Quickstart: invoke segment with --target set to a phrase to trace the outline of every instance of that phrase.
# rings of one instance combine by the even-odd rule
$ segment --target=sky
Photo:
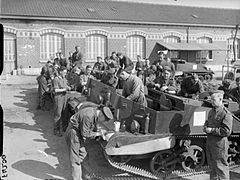
[[[191,6],[216,8],[234,9],[240,9],[240,0],[113,0],[116,1],[124,1],[146,3],[164,4],[175,5]]]

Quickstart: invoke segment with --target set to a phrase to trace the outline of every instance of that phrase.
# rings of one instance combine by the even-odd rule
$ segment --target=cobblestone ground
[[[6,163],[7,167],[6,171],[7,177],[1,179],[12,180],[54,179],[69,180],[70,178],[70,169],[64,137],[59,137],[53,136],[53,116],[52,111],[45,111],[37,110],[37,89],[36,76],[13,76],[8,79],[1,81],[1,103],[4,113],[4,118],[3,122],[4,126],[4,141],[3,145],[4,155],[6,155]],[[95,172],[104,176],[113,176],[125,173],[112,168],[110,166],[104,159],[100,146],[96,143],[92,141],[90,152],[90,166]],[[186,178],[183,179],[202,180],[209,179],[209,174],[203,174]],[[231,179],[240,179],[240,167],[231,172]],[[147,163],[144,161],[137,161],[142,164]]]

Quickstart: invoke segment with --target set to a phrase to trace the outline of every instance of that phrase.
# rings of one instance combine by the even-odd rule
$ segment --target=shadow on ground
[[[52,111],[45,111],[37,110],[37,105],[38,99],[37,88],[20,88],[20,95],[13,97],[21,100],[14,103],[15,106],[23,108],[26,108],[26,112],[32,115],[32,119],[35,123],[32,125],[25,123],[17,123],[5,122],[5,126],[16,129],[17,128],[34,131],[40,132],[42,137],[41,139],[33,139],[33,141],[40,143],[47,143],[48,148],[43,151],[48,155],[54,156],[58,159],[58,164],[55,164],[54,167],[48,163],[35,160],[21,160],[16,162],[11,166],[15,169],[25,174],[41,179],[53,179],[54,177],[50,175],[58,176],[64,179],[69,179],[69,170],[67,152],[65,141],[63,137],[57,137],[53,135],[53,115]],[[15,112],[16,115],[24,114],[24,109],[18,112]],[[53,108],[53,104],[49,104],[49,107]]]

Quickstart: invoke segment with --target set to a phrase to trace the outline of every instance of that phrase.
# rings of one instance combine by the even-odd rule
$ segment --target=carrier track
[[[94,174],[90,175],[91,179],[94,180],[146,180],[150,179],[161,180],[179,179],[193,176],[198,175],[205,174],[209,172],[209,167],[206,165],[202,166],[198,168],[189,170],[190,171],[180,170],[174,170],[170,173],[153,173],[150,171],[132,165],[121,163],[116,162],[111,159],[105,154],[104,155],[105,157],[108,162],[111,166],[112,167],[117,169],[126,173],[128,173],[127,175],[111,176],[112,177],[98,175]],[[203,140],[206,139],[206,136],[188,136],[184,137],[178,137],[178,139],[199,139],[199,138]],[[240,165],[233,163],[235,162],[230,162],[229,165],[230,169],[240,168]],[[231,140],[235,139],[239,139],[239,135],[234,135],[230,137]]]

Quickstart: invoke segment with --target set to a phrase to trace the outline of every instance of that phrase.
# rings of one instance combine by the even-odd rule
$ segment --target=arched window
[[[229,54],[228,55],[230,59],[234,59],[234,55],[233,52],[234,54],[233,49],[233,38],[231,38],[227,40],[227,46]],[[240,44],[240,39],[236,39],[235,41],[235,45],[236,51],[235,50],[236,56],[237,57],[235,58],[240,59],[240,46],[239,48]]]
[[[197,43],[204,44],[212,43],[212,41],[213,43],[212,38],[206,37],[201,37],[197,39]],[[205,55],[208,60],[212,60],[212,51],[207,51],[204,53]]]
[[[16,63],[16,36],[14,34],[8,33],[4,33],[4,71],[7,73],[11,73],[12,71],[12,70],[16,69],[17,64]]]
[[[174,36],[167,36],[163,38],[164,42],[169,43],[180,43],[181,41],[180,37]],[[177,59],[181,58],[180,57],[179,51],[171,51],[170,54],[170,58]]]
[[[41,36],[40,43],[41,44],[40,49],[40,59],[43,60],[47,60],[54,59],[56,57],[56,53],[59,52],[65,53],[64,52],[64,39],[63,35],[62,35],[55,33],[46,33]]]
[[[86,56],[87,60],[93,60],[95,61],[98,56],[105,58],[107,55],[107,37],[103,35],[95,34],[91,34],[93,35],[88,35],[86,38]]]
[[[163,38],[164,42],[169,43],[180,43],[181,41],[180,37],[174,36],[167,36]]]
[[[127,50],[126,52],[127,56],[133,60],[137,60],[137,55],[139,55],[143,58],[145,58],[145,50],[146,42],[145,37],[138,35],[132,35],[127,37]]]

